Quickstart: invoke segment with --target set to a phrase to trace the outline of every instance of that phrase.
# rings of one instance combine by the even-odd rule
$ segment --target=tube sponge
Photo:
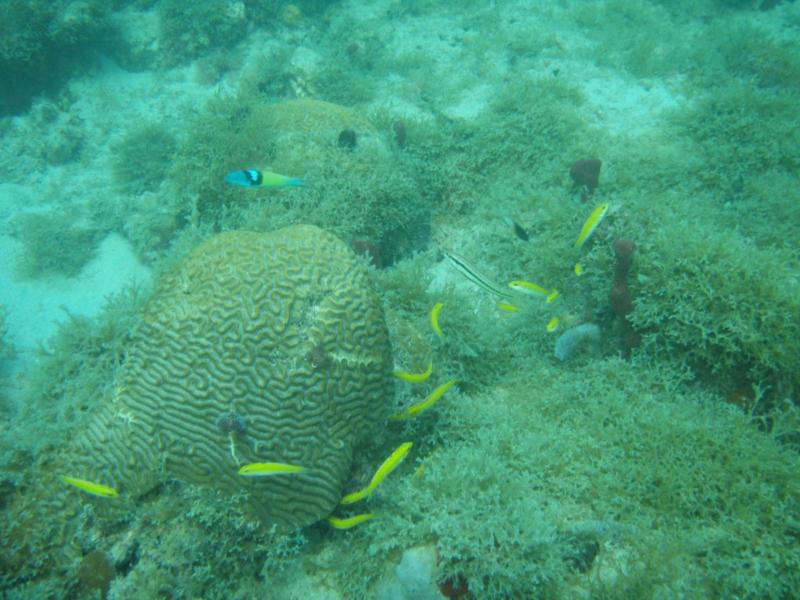
[[[583,350],[596,346],[600,339],[600,330],[597,325],[590,323],[584,323],[568,330],[558,337],[555,346],[555,356],[562,361],[566,361],[572,358]]]

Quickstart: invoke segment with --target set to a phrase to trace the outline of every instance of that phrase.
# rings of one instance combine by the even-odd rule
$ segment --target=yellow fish
[[[503,301],[497,302],[497,307],[501,310],[508,312],[519,312],[519,307],[511,303]]]
[[[535,296],[547,297],[551,292],[551,291],[536,284],[525,280],[516,280],[509,282],[508,286],[515,291]]]
[[[437,387],[424,401],[412,405],[402,412],[391,417],[392,420],[399,420],[415,416],[431,407],[439,398],[457,382],[456,380],[451,380]]]
[[[258,477],[285,474],[289,474],[298,473],[304,471],[304,467],[281,463],[251,463],[241,467],[238,471],[239,475],[250,477]]]
[[[579,277],[583,274],[583,268],[580,262],[576,262],[573,269],[574,270],[574,274]]]
[[[326,520],[330,525],[337,529],[348,529],[368,520],[369,520],[376,516],[372,513],[365,513],[346,518],[340,518],[332,516],[328,516]]]
[[[405,442],[392,452],[392,453],[381,465],[376,471],[366,489],[368,497],[375,490],[382,480],[392,472],[405,458],[408,454],[413,444],[412,442]]]
[[[546,326],[548,332],[554,332],[558,327],[560,323],[560,318],[556,317],[554,317],[548,322],[547,327]]]
[[[362,489],[351,493],[344,496],[340,501],[340,505],[346,505],[354,503],[363,499],[367,497],[366,487]]]
[[[413,383],[418,383],[426,381],[432,373],[432,361],[430,361],[428,367],[425,372],[419,373],[412,373],[401,371],[395,371],[394,374],[396,378]]]
[[[90,494],[101,497],[118,497],[118,491],[112,487],[97,483],[81,479],[63,475],[60,476],[62,481],[79,489]]]
[[[609,208],[609,203],[602,203],[594,209],[585,222],[574,245],[577,248],[581,248],[598,226],[605,216]]]
[[[368,485],[363,489],[345,496],[341,499],[340,504],[350,504],[370,496],[384,478],[388,476],[405,458],[409,452],[412,446],[412,442],[407,442],[400,445],[381,465],[376,471]]]
[[[441,339],[443,338],[443,334],[438,321],[439,315],[443,306],[442,302],[435,303],[430,312],[430,320],[432,328],[436,332],[437,336]]]
[[[559,296],[560,298],[560,293],[558,290],[554,290],[547,296],[546,301],[546,303],[550,303],[557,299]]]

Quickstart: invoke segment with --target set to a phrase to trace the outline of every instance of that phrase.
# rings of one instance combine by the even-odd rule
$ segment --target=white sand
[[[4,258],[0,268],[0,303],[6,308],[10,340],[17,352],[15,370],[23,370],[36,358],[36,350],[43,346],[69,314],[88,316],[96,315],[103,307],[107,297],[116,293],[131,285],[149,285],[151,277],[149,269],[141,264],[124,238],[117,234],[110,234],[101,242],[97,256],[85,266],[75,278],[53,277],[38,279],[19,279],[15,273],[15,265],[22,248],[19,242],[7,235],[0,236],[0,253]]]

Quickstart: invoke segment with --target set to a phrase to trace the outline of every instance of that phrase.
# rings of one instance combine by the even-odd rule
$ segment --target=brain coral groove
[[[197,248],[182,264],[163,278],[146,309],[116,383],[115,390],[75,444],[72,454],[75,472],[88,479],[108,482],[134,498],[168,477],[217,488],[232,494],[246,489],[253,509],[265,522],[287,527],[304,526],[327,516],[338,503],[356,445],[384,416],[393,391],[391,350],[382,310],[364,269],[342,241],[313,226],[294,226],[268,234],[229,232],[215,236]],[[230,434],[217,426],[221,414],[234,413],[246,421],[246,432],[234,438],[238,462],[281,462],[305,466],[307,471],[294,475],[243,479],[230,449]]]

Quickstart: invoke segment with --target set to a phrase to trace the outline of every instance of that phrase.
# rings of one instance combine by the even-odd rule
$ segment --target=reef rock
[[[382,309],[361,265],[343,242],[315,226],[294,226],[267,234],[237,231],[220,234],[206,241],[172,272],[163,277],[145,311],[112,394],[70,450],[72,475],[116,487],[123,496],[135,497],[168,478],[217,488],[231,495],[245,490],[255,511],[266,523],[288,528],[304,526],[327,516],[338,503],[356,445],[384,416],[393,391],[391,351]],[[276,462],[304,466],[305,472],[248,479],[237,474],[240,465],[255,462]]]

